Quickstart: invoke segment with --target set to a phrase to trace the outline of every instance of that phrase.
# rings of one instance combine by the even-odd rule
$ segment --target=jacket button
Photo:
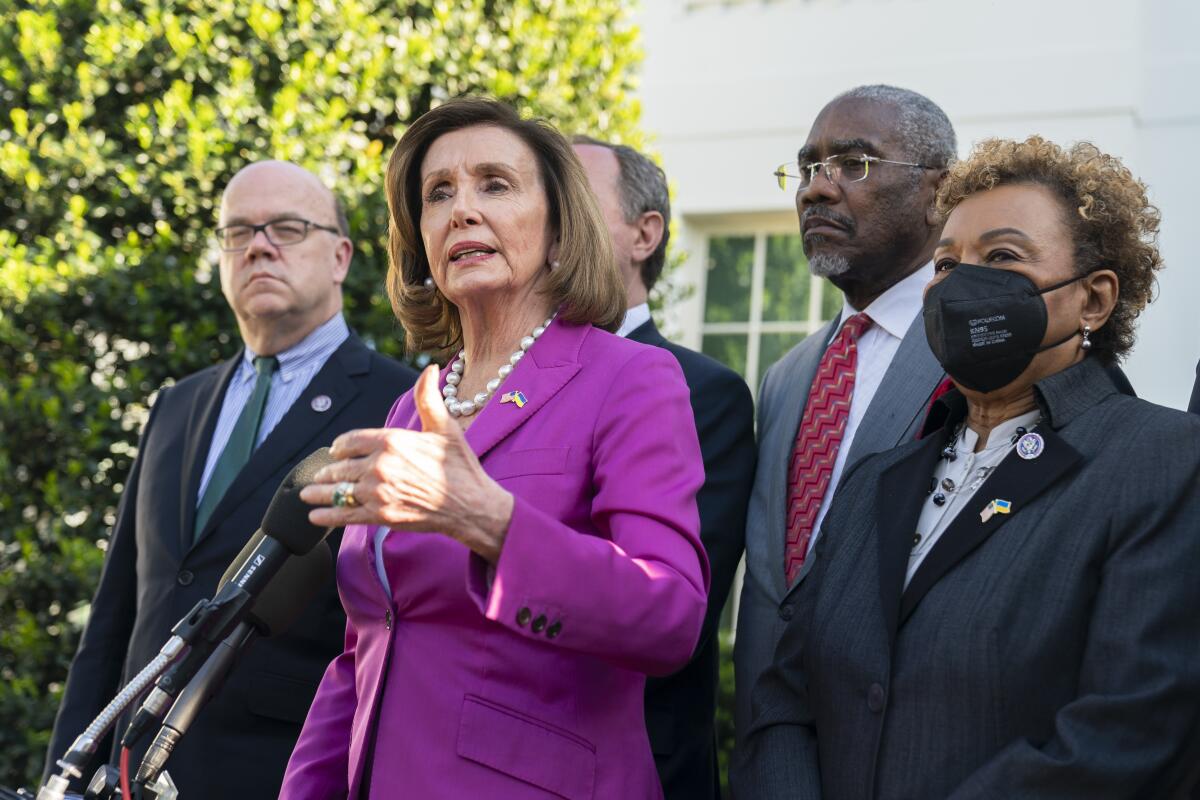
[[[180,571],[177,576],[177,581],[180,586],[188,586],[192,584],[194,580],[194,574],[190,571],[185,569]]]
[[[794,617],[794,607],[790,604],[785,604],[779,607],[779,615],[782,620],[789,621]]]
[[[546,638],[551,639],[556,638],[561,632],[562,626],[561,621],[555,621],[546,629]]]
[[[516,618],[516,622],[519,626],[523,627],[529,624],[529,623],[532,618],[532,611],[527,607],[522,607],[517,613]]]
[[[545,615],[539,615],[533,622],[530,629],[535,633],[540,633],[546,628],[548,620]]]
[[[393,618],[392,611],[389,609],[385,611],[385,615],[384,619],[385,629],[391,630],[392,626]]]
[[[885,705],[886,695],[883,687],[878,683],[873,683],[868,689],[867,703],[869,710],[874,713],[879,713],[883,711]]]

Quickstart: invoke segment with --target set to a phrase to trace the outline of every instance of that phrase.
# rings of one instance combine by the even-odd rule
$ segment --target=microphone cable
[[[120,778],[120,787],[123,800],[133,800],[130,785],[129,773],[130,751],[128,747],[122,747],[119,760]]]

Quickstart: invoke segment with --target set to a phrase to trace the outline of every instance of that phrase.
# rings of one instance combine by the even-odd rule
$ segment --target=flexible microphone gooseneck
[[[81,777],[82,771],[105,734],[123,712],[158,678],[158,687],[173,698],[204,663],[217,644],[228,636],[248,616],[255,599],[291,554],[304,555],[325,539],[331,529],[314,526],[308,519],[309,506],[299,498],[300,491],[312,482],[316,472],[333,461],[328,448],[321,448],[304,459],[287,475],[272,499],[261,528],[263,535],[248,552],[235,561],[237,567],[232,578],[219,591],[212,601],[202,601],[174,627],[171,637],[151,663],[142,669],[100,713],[57,763],[61,772],[48,780],[38,793],[38,800],[62,800],[72,778]],[[156,720],[166,710],[165,700],[158,711],[150,711]],[[169,677],[162,673],[175,661]],[[175,662],[186,649],[187,655]]]
[[[202,708],[220,689],[241,650],[245,648],[256,635],[275,636],[290,628],[321,588],[329,582],[333,573],[333,559],[328,545],[321,542],[306,555],[290,557],[257,601],[247,619],[241,623],[220,643],[176,699],[138,769],[135,782],[144,785],[153,783],[176,746]]]
[[[307,518],[312,507],[300,500],[299,492],[313,481],[313,477],[319,469],[333,461],[328,448],[321,448],[306,457],[286,476],[273,497],[259,530],[252,535],[220,580],[214,599],[206,606],[205,633],[186,654],[157,679],[154,689],[142,704],[122,739],[122,746],[132,748],[155,722],[163,718],[172,701],[203,665],[221,640],[233,633],[238,624],[248,617],[254,622],[258,600],[271,596],[270,604],[284,602],[286,595],[263,591],[292,554],[304,556],[325,539],[331,529],[313,525]],[[262,625],[261,614],[256,624]]]

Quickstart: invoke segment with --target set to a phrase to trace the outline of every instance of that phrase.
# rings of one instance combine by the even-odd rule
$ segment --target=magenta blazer
[[[493,575],[486,562],[446,535],[390,532],[382,548],[391,596],[379,581],[373,547],[375,528],[347,526],[337,563],[337,581],[348,618],[345,652],[330,663],[288,766],[281,795],[284,800],[485,798],[496,800],[613,798],[631,800],[662,797],[642,715],[645,674],[669,674],[688,662],[698,638],[707,603],[708,565],[700,540],[695,496],[705,477],[686,385],[676,361],[666,350],[634,343],[593,328],[555,321],[513,371],[501,390],[523,392],[526,404],[490,402],[465,434],[487,473],[516,497],[511,524]],[[386,425],[417,430],[420,424],[410,391],[394,405]]]

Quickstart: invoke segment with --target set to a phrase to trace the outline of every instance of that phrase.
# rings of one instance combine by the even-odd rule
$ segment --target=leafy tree
[[[637,34],[619,0],[129,0],[0,0],[0,474],[9,478],[0,489],[0,784],[35,783],[66,673],[95,581],[139,432],[157,387],[231,355],[239,347],[233,320],[219,292],[210,233],[221,188],[243,164],[266,157],[293,160],[321,174],[346,200],[358,247],[346,293],[347,317],[382,352],[401,354],[402,340],[381,288],[386,265],[386,207],[382,185],[387,155],[404,126],[444,98],[465,94],[492,95],[575,131],[639,145],[639,106],[632,93],[639,56]]]

